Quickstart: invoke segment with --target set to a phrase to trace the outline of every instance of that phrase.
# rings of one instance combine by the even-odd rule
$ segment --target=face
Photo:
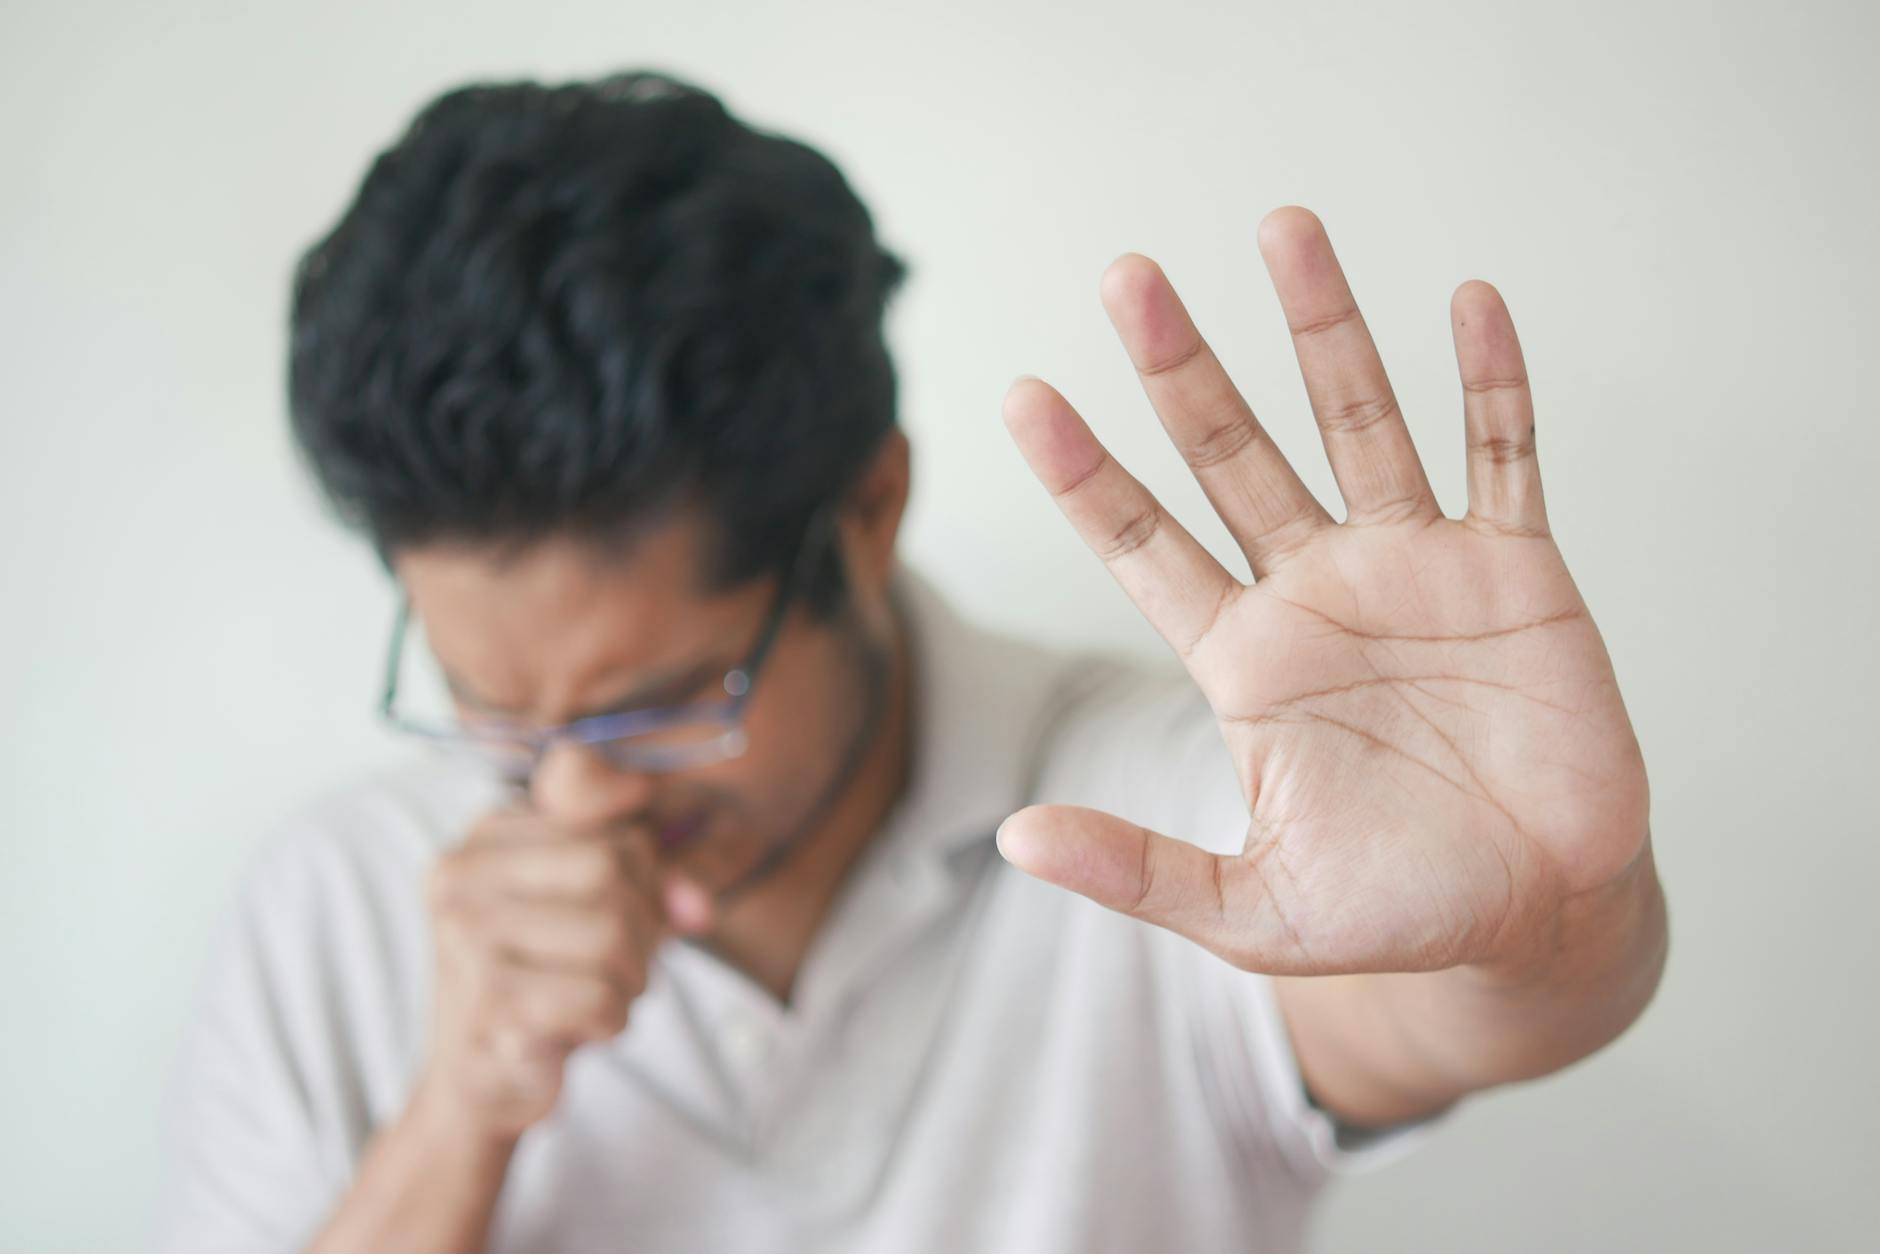
[[[398,553],[394,566],[464,717],[495,717],[548,726],[594,715],[723,698],[723,675],[746,660],[767,622],[782,581],[770,576],[718,594],[703,589],[708,523],[696,515],[680,515],[638,537],[627,550],[606,555],[573,538],[555,538],[499,563],[488,549],[450,545],[425,546]],[[833,793],[850,782],[881,711],[894,630],[886,589],[892,533],[884,550],[865,516],[847,516],[839,527],[850,596],[833,618],[821,621],[794,601],[760,669],[745,709],[746,750],[730,760],[672,771],[625,770],[584,746],[559,741],[547,751],[528,786],[528,803],[547,818],[576,831],[644,823],[662,850],[662,859],[715,893],[747,883],[780,844],[810,838]]]

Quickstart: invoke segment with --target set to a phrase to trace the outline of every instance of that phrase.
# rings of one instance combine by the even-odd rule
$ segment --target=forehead
[[[413,614],[445,670],[484,700],[513,708],[555,711],[578,707],[661,671],[710,659],[747,630],[751,609],[764,595],[756,586],[708,596],[703,586],[709,532],[694,515],[682,515],[638,535],[630,542],[606,551],[578,538],[555,536],[513,554],[460,543],[419,546],[396,553],[392,566],[410,598]]]

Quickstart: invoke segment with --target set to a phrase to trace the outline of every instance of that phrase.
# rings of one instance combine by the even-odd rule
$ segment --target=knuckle
[[[1470,512],[1462,521],[1463,525],[1483,535],[1508,539],[1551,539],[1551,531],[1545,526],[1537,526],[1516,521],[1507,521]]]
[[[610,911],[600,917],[594,925],[595,944],[604,954],[615,955],[633,952],[635,945],[635,937],[628,920],[623,914]]]
[[[1107,563],[1115,561],[1134,553],[1148,543],[1160,529],[1163,517],[1160,508],[1152,504],[1132,516],[1119,527],[1112,531],[1109,538],[1097,547],[1098,556]]]
[[[647,877],[652,868],[654,860],[649,840],[636,830],[610,842],[613,863],[620,878],[627,883],[637,883]]]
[[[1353,508],[1346,525],[1357,527],[1389,528],[1414,525],[1432,526],[1442,521],[1441,512],[1435,509],[1431,498],[1420,492],[1410,491],[1362,503],[1362,508]]]
[[[1152,843],[1144,833],[1142,840],[1134,899],[1128,905],[1127,912],[1133,914],[1142,910],[1149,902],[1155,891],[1157,880],[1157,866]]]
[[[1197,336],[1193,342],[1183,347],[1170,356],[1162,360],[1144,365],[1138,368],[1139,375],[1145,379],[1151,379],[1159,376],[1168,375],[1180,370],[1198,358],[1206,348],[1206,342]]]
[[[1067,500],[1089,486],[1103,482],[1103,477],[1114,465],[1107,450],[1100,450],[1100,454],[1094,463],[1054,490],[1054,495],[1060,500]]]
[[[553,991],[539,986],[515,985],[493,1003],[493,1022],[526,1044],[534,1044],[553,1036],[570,1017],[562,999],[553,995]]]
[[[567,1000],[538,990],[533,994],[519,999],[517,1003],[517,1019],[526,1027],[531,1042],[545,1042],[566,1034],[582,1017],[578,1007],[571,1007]]]
[[[1493,465],[1511,465],[1533,458],[1537,452],[1532,427],[1525,435],[1514,437],[1487,436],[1471,441],[1469,451],[1479,458]]]
[[[599,1038],[610,1036],[623,1030],[627,1021],[629,1000],[623,991],[609,984],[597,983],[594,992],[590,995],[586,1018],[589,1026]]]
[[[1289,332],[1296,339],[1310,339],[1338,329],[1360,319],[1359,310],[1352,304],[1325,316],[1289,324]]]
[[[1259,432],[1254,424],[1243,416],[1236,417],[1214,428],[1181,450],[1185,459],[1195,470],[1205,470],[1234,459],[1254,442]]]
[[[1318,520],[1309,509],[1303,509],[1277,525],[1261,539],[1265,551],[1264,559],[1269,567],[1287,561],[1305,549],[1315,539],[1318,529]]]
[[[498,965],[485,969],[478,983],[476,1008],[480,1017],[489,1023],[496,1024],[514,1020],[524,1001],[525,991],[512,969]]]
[[[617,882],[620,871],[617,859],[612,850],[603,842],[584,842],[567,847],[565,856],[568,860],[570,878],[581,892],[592,894],[604,892]]]
[[[1321,426],[1329,432],[1345,435],[1360,435],[1384,423],[1400,418],[1400,409],[1394,396],[1387,392],[1380,395],[1362,395],[1328,405],[1321,419]]]
[[[632,896],[631,889],[610,878],[599,882],[576,899],[561,903],[563,926],[567,931],[570,944],[585,954],[600,954],[610,952],[620,944],[623,934],[630,937],[628,906]]]

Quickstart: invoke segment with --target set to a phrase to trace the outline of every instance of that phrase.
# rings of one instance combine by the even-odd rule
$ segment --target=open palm
[[[1024,379],[1007,394],[1005,419],[1033,471],[1207,695],[1240,775],[1251,818],[1243,852],[1221,857],[1095,811],[1045,805],[1014,815],[1000,835],[1008,857],[1032,873],[1189,936],[1243,967],[1278,973],[1427,970],[1512,959],[1539,946],[1574,897],[1610,883],[1647,844],[1646,774],[1604,645],[1547,529],[1534,446],[1531,398],[1518,341],[1500,296],[1486,283],[1463,284],[1451,304],[1468,442],[1469,513],[1449,520],[1435,500],[1370,337],[1318,219],[1294,207],[1267,216],[1259,237],[1348,517],[1337,524],[1307,490],[1237,392],[1153,261],[1125,255],[1105,273],[1103,299],[1159,417],[1252,566],[1254,584],[1237,581],[1104,450],[1069,404],[1045,383]]]

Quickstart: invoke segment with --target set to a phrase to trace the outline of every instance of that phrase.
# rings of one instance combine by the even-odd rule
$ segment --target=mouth
[[[659,829],[655,837],[656,843],[663,853],[672,854],[695,842],[703,833],[707,823],[707,813],[702,810],[668,824]]]

